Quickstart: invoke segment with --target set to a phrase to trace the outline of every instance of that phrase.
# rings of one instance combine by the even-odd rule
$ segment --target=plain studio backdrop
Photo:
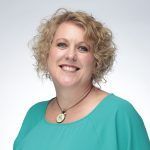
[[[131,103],[132,103],[144,121],[149,136],[150,138],[150,120],[149,116],[150,112],[150,99],[148,94],[150,93],[150,58],[150,1],[146,0],[111,0],[113,1],[105,0],[73,0],[32,0],[28,1],[24,0],[0,0],[0,98],[0,150],[11,150],[14,141],[19,131],[22,122],[28,109],[34,104],[40,101],[47,100],[55,96],[53,85],[49,80],[43,80],[39,79],[33,67],[34,59],[30,50],[27,45],[28,41],[36,34],[37,27],[43,18],[47,17],[53,14],[55,10],[61,7],[67,8],[73,10],[82,10],[92,14],[95,18],[99,20],[112,30],[114,36],[114,40],[117,46],[117,56],[113,71],[107,75],[107,83],[102,85],[102,89],[115,94],[126,99]]]

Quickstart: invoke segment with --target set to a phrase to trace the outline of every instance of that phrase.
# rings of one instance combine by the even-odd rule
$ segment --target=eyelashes
[[[67,44],[62,42],[61,42],[57,44],[57,48],[58,47],[62,49],[65,49],[67,46]]]
[[[90,50],[85,46],[79,46],[79,48],[78,49],[82,52],[88,52]]]
[[[89,50],[88,46],[79,45],[78,47],[77,45],[77,49],[81,52],[88,52]],[[65,49],[69,47],[68,46],[67,44],[63,42],[60,42],[56,44],[57,47],[61,49]]]

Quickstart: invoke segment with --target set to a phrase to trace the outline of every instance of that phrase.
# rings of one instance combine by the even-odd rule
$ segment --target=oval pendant
[[[56,123],[60,123],[64,121],[65,119],[65,114],[61,113],[62,114],[57,115],[56,121],[58,122]]]

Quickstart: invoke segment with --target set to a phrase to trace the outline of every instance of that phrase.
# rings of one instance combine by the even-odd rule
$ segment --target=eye
[[[85,46],[79,46],[79,48],[78,49],[82,52],[88,52],[90,50]]]
[[[62,42],[61,42],[57,44],[57,48],[58,47],[62,49],[65,49],[67,46],[67,44]]]

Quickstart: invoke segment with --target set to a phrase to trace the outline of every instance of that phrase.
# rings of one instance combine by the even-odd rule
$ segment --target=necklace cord
[[[88,96],[91,91],[93,87],[92,85],[91,87],[85,95],[75,104],[67,109],[63,110],[62,109],[58,101],[57,96],[55,99],[62,113],[65,114],[66,110],[67,111],[78,104]]]

